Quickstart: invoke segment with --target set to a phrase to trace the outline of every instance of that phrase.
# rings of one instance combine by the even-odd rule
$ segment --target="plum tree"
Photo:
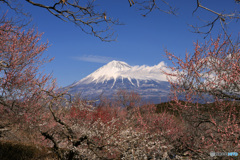
[[[240,56],[239,43],[232,45],[230,41],[219,36],[217,39],[211,39],[210,41],[203,45],[196,43],[194,52],[192,55],[186,54],[185,58],[182,59],[167,51],[166,50],[166,55],[170,61],[171,60],[174,65],[173,67],[169,67],[172,72],[170,73],[163,72],[167,75],[172,86],[173,99],[175,103],[171,105],[180,114],[188,129],[189,130],[188,135],[194,142],[193,144],[188,143],[186,149],[201,158],[208,158],[211,150],[216,150],[226,152],[239,151],[239,146],[240,140],[239,134],[240,130],[239,111],[240,89],[239,91],[240,83]],[[179,96],[179,93],[185,95],[185,103],[181,103]],[[208,102],[207,97],[211,96],[215,102],[212,103]],[[209,104],[200,104],[204,102]],[[197,102],[195,104],[191,102]]]

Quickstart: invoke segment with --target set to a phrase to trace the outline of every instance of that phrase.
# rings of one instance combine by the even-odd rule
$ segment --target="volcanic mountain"
[[[160,69],[165,67],[165,63],[161,62],[157,65],[151,67],[143,65],[144,66],[131,66],[124,62],[120,61],[116,61],[114,60],[105,65],[86,77],[75,83],[62,89],[67,89],[69,93],[73,94],[77,93],[81,93],[82,96],[89,98],[96,98],[101,95],[106,96],[112,99],[114,94],[119,90],[124,90],[133,91],[141,95],[142,100],[155,103],[165,102],[168,101],[168,96],[170,89],[170,84],[166,81],[166,77],[161,73]]]

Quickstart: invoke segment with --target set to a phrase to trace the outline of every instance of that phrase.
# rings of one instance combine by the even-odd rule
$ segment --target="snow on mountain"
[[[131,82],[132,79],[141,80],[152,80],[163,81],[167,81],[165,76],[161,73],[160,69],[166,69],[165,66],[164,62],[161,62],[157,65],[151,67],[146,65],[140,66],[131,66],[124,62],[114,60],[105,65],[86,77],[74,84],[75,85],[82,84],[82,83],[86,84],[94,82],[97,83],[103,83],[112,79],[115,81],[120,78],[121,79],[127,79]]]
[[[121,89],[134,91],[140,94],[142,98],[148,101],[153,101],[157,103],[159,102],[167,101],[167,97],[170,90],[170,86],[166,79],[166,76],[162,73],[160,69],[167,70],[166,66],[163,61],[158,64],[159,65],[149,66],[144,65],[140,66],[131,66],[124,62],[120,61],[116,61],[114,60],[105,65],[86,77],[79,81],[71,85],[64,88],[64,89],[68,89],[70,93],[74,93],[81,92],[83,96],[92,97],[97,97],[102,93],[106,96],[112,96],[117,90]]]

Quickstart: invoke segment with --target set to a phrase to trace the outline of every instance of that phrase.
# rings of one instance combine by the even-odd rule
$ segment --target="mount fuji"
[[[166,69],[164,62],[160,62],[158,65],[152,66],[131,66],[124,62],[120,61],[116,61],[114,60],[105,65],[86,77],[75,83],[63,88],[64,90],[67,89],[70,94],[81,93],[81,96],[88,98],[96,98],[102,94],[109,98],[113,98],[114,94],[119,90],[124,90],[133,91],[137,93],[141,96],[142,100],[145,101],[155,103],[165,102],[168,101],[168,96],[170,92],[170,85],[167,81],[165,75],[161,73],[160,69]]]

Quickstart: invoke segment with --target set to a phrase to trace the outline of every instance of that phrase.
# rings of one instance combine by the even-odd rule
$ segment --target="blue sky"
[[[95,2],[99,4],[99,8],[105,9],[110,17],[117,18],[126,25],[115,26],[114,29],[117,35],[117,41],[111,42],[103,42],[97,38],[84,33],[77,27],[73,24],[64,22],[58,19],[43,9],[26,4],[24,4],[23,9],[32,14],[32,25],[36,26],[39,32],[44,32],[42,39],[43,42],[48,40],[50,45],[45,54],[56,59],[44,67],[46,73],[52,73],[57,80],[59,86],[66,86],[85,77],[103,65],[112,60],[119,60],[124,61],[130,65],[144,65],[153,66],[164,60],[169,66],[170,64],[164,56],[164,49],[167,49],[179,56],[183,57],[187,51],[192,54],[193,48],[193,43],[197,40],[204,42],[203,35],[193,33],[188,30],[192,29],[187,24],[201,24],[197,17],[204,19],[214,18],[214,15],[200,8],[193,17],[192,13],[196,6],[195,0],[175,1],[169,1],[178,8],[178,16],[169,15],[158,11],[151,12],[147,17],[141,16],[141,12],[137,11],[135,7],[130,8],[127,0],[106,0],[102,1],[98,0]],[[217,11],[227,11],[233,8],[240,10],[240,4],[236,5],[233,0],[212,0],[202,3],[206,6]],[[228,31],[235,37],[239,34],[239,23],[232,22],[228,27]],[[218,23],[211,36],[214,37],[222,31]],[[0,10],[4,13],[8,8],[2,4]],[[13,12],[9,11],[8,16],[16,16]]]

